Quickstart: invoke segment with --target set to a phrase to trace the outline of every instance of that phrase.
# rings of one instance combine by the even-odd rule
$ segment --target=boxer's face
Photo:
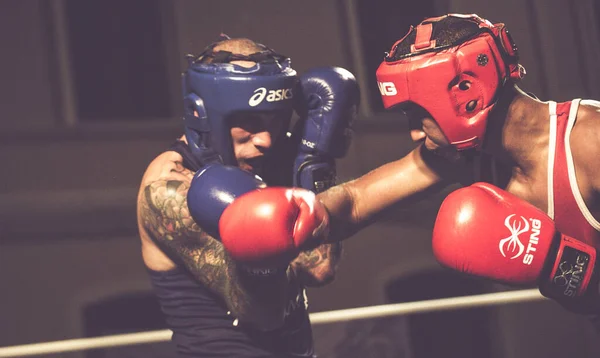
[[[416,142],[423,142],[423,145],[429,150],[449,159],[455,159],[457,156],[457,152],[454,146],[450,145],[448,140],[437,123],[426,111],[419,107],[411,107],[403,110],[409,121],[410,132],[412,140]]]
[[[448,141],[436,122],[432,118],[426,117],[421,120],[419,128],[411,129],[411,138],[416,142],[423,141],[426,148],[433,151],[437,151],[441,149],[450,146]]]
[[[230,130],[233,146],[233,151],[238,162],[238,166],[243,169],[260,175],[264,160],[264,155],[271,147],[276,138],[282,131],[285,121],[281,118],[281,114],[275,113],[244,112],[233,115],[230,119]]]
[[[416,105],[406,105],[401,108],[402,111],[407,117],[412,140],[416,142],[423,141],[427,149],[432,150],[436,150],[443,147],[449,146],[449,143],[445,136],[438,125],[428,112],[421,107]]]

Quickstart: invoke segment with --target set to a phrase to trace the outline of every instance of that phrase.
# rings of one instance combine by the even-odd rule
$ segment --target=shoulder
[[[144,174],[140,185],[137,202],[138,208],[138,213],[142,217],[150,215],[181,215],[183,210],[187,211],[187,193],[194,173],[182,166],[182,156],[175,152],[169,151],[161,154],[152,161],[147,168]]]
[[[140,186],[139,193],[141,194],[150,188],[156,188],[162,186],[166,186],[169,182],[178,182],[189,184],[193,177],[193,172],[183,166],[183,159],[179,153],[172,151],[166,151],[153,159],[144,172]],[[139,199],[144,198],[140,194]],[[174,183],[170,183],[171,187]]]
[[[172,151],[166,151],[154,158],[146,168],[142,180],[142,185],[161,179],[167,179],[176,177],[182,173],[190,178],[193,174],[191,171],[183,167],[183,158],[179,153]]]

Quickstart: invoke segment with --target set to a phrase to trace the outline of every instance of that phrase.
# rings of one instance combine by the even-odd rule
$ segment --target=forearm
[[[358,199],[354,195],[348,182],[333,187],[319,194],[318,198],[323,204],[327,210],[329,215],[329,232],[324,242],[333,243],[338,243],[355,234],[362,226],[363,222],[356,211]]]
[[[315,287],[323,286],[334,280],[339,262],[341,257],[342,250],[342,246],[340,242],[328,244],[323,244],[314,249],[301,252],[290,265],[296,277],[304,286]]]
[[[383,165],[356,179],[331,188],[318,196],[330,214],[330,235],[326,242],[336,242],[347,239],[363,228],[367,226],[401,205],[408,205],[411,201],[420,200],[422,196],[438,190],[449,182],[443,180],[437,167],[432,167],[431,160],[425,161],[421,148],[418,147],[406,156],[396,161]]]

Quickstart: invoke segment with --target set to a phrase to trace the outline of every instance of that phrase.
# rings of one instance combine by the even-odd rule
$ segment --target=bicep
[[[223,294],[230,277],[230,263],[222,245],[218,241],[211,237],[198,226],[190,215],[187,205],[187,192],[190,184],[185,181],[175,180],[160,180],[147,185],[139,199],[140,217],[143,226],[151,238],[165,253],[184,265],[196,278],[214,292]]]

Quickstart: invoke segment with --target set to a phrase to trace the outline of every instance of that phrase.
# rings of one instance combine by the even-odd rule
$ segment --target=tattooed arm
[[[251,323],[262,329],[272,329],[278,327],[283,321],[288,278],[285,272],[273,277],[253,277],[238,270],[235,264],[226,253],[221,243],[208,235],[191,218],[187,204],[187,193],[190,181],[178,177],[178,180],[159,180],[151,183],[144,188],[139,198],[140,217],[144,228],[152,239],[165,253],[183,263],[196,279],[222,298],[234,316],[245,322]]]
[[[290,265],[296,276],[303,285],[316,287],[323,286],[334,280],[339,260],[341,259],[342,247],[340,242],[330,244],[323,244],[312,250],[302,252]]]

